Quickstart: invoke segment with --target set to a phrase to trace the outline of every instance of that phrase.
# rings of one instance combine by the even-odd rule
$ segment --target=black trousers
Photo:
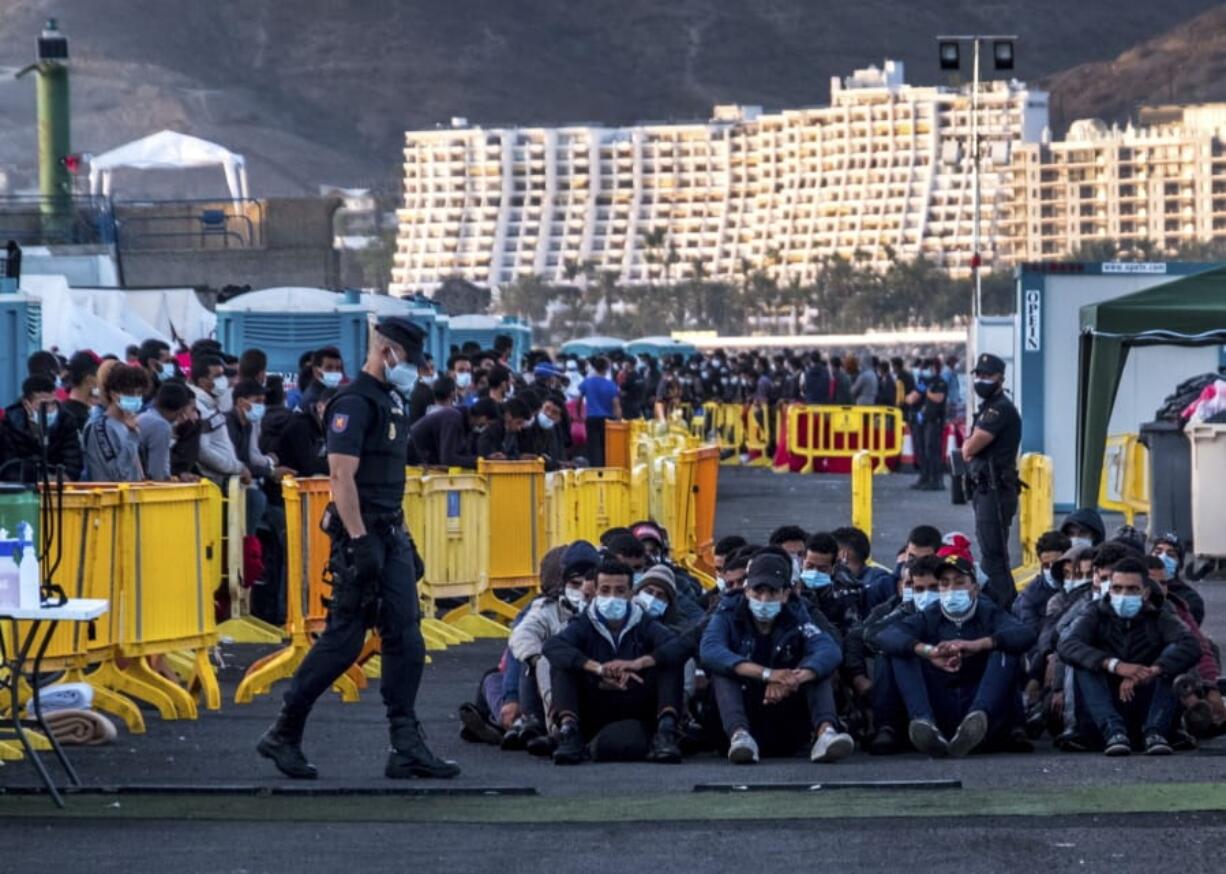
[[[943,483],[944,455],[941,440],[944,429],[944,420],[938,420],[932,421],[926,420],[921,427],[920,433],[921,441],[923,447],[920,456],[922,482],[938,485]]]
[[[585,454],[591,467],[603,467],[605,463],[605,424],[607,420],[603,418],[587,417],[585,421],[586,435],[586,445]]]
[[[977,485],[972,499],[975,518],[976,539],[980,553],[982,569],[987,576],[986,592],[1001,608],[1008,609],[1016,596],[1008,550],[1010,527],[1018,509],[1018,494],[1016,490],[1000,487],[993,489],[985,485]]]
[[[388,719],[415,718],[415,701],[422,677],[426,653],[420,626],[420,611],[417,592],[415,551],[407,533],[401,527],[376,534],[384,549],[384,567],[379,583],[379,602],[377,626],[381,641],[382,680],[381,692]],[[367,627],[362,614],[334,608],[329,610],[325,629],[299,667],[284,697],[285,708],[290,713],[304,718],[315,702],[357,659],[365,642]]]
[[[710,679],[724,731],[729,740],[738,729],[747,729],[759,745],[760,753],[766,756],[791,756],[811,741],[819,724],[828,723],[838,726],[831,677],[804,684],[799,691],[778,704],[763,704],[765,685],[761,681],[713,675]]]
[[[668,709],[680,716],[683,696],[683,668],[679,666],[658,666],[642,673],[643,683],[631,683],[626,690],[603,688],[600,679],[589,673],[551,666],[551,678],[555,715],[572,714],[577,717],[583,735],[590,739],[607,725],[625,720],[637,720],[649,728],[648,734],[654,731],[659,715]]]

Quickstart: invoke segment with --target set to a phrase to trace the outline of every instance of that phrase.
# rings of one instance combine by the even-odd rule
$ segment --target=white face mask
[[[471,372],[461,372],[456,374],[455,381],[458,388],[462,389],[466,389],[470,387],[472,383],[472,376]]]
[[[537,414],[537,423],[539,427],[545,430],[552,430],[555,424],[554,421],[550,418],[542,411]]]
[[[1092,545],[1090,538],[1082,537],[1075,537],[1070,538],[1072,547],[1076,549],[1083,549],[1090,548]]]
[[[566,601],[573,607],[576,612],[582,611],[586,604],[586,600],[580,587],[566,587],[563,591],[563,595]]]
[[[225,394],[229,386],[228,378],[224,375],[216,376],[212,381],[212,394],[216,397],[220,397]]]

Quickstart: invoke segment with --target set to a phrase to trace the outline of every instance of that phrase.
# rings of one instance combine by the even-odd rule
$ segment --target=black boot
[[[257,750],[260,755],[271,760],[282,773],[293,779],[316,779],[318,775],[316,767],[307,760],[300,746],[305,722],[305,716],[292,716],[283,709],[276,722],[263,734],[257,745]]]
[[[442,760],[435,756],[426,745],[424,735],[419,722],[411,717],[391,721],[390,730],[392,748],[385,770],[386,777],[394,779],[406,779],[412,777],[443,779],[459,776],[461,768],[455,763]]]

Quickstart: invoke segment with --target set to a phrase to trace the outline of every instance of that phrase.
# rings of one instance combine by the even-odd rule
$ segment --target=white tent
[[[90,187],[93,194],[110,195],[113,171],[118,168],[147,169],[180,169],[213,166],[220,166],[224,172],[231,197],[236,200],[248,198],[248,184],[244,156],[230,152],[223,146],[192,136],[164,130],[90,158]]]

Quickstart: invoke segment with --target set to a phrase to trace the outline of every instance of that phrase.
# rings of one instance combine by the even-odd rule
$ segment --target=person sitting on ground
[[[675,632],[681,632],[702,619],[705,613],[698,604],[680,595],[677,588],[677,578],[668,564],[658,563],[650,566],[644,573],[635,576],[633,587],[635,602],[650,616],[656,619]]]
[[[722,538],[716,542],[713,552],[713,568],[718,578],[723,573],[725,560],[739,549],[747,545],[748,541],[744,537],[737,535],[731,535]]]
[[[904,564],[920,557],[936,555],[944,544],[940,530],[933,526],[925,524],[914,527],[909,533],[907,542],[899,559],[899,564],[895,572],[895,580],[900,576],[899,572]]]
[[[86,426],[83,436],[83,445],[86,475],[91,482],[139,482],[147,479],[141,460],[138,416],[144,404],[144,396],[148,388],[149,376],[143,368],[124,364],[118,364],[108,370],[103,388],[109,402],[104,415]]]
[[[647,566],[646,548],[641,541],[634,537],[633,533],[627,529],[611,529],[603,534],[601,540],[605,553],[613,560],[630,568],[635,578],[644,571]]]
[[[1159,588],[1148,582],[1147,568],[1141,560],[1127,557],[1113,566],[1108,594],[1080,618],[1058,645],[1059,656],[1075,670],[1078,708],[1087,713],[1103,742],[1104,751],[1109,757],[1130,755],[1137,740],[1142,741],[1147,755],[1166,755],[1172,752],[1170,740],[1178,704],[1173,688],[1174,679],[1194,666],[1201,655],[1197,640],[1173,611],[1166,608]]]
[[[172,480],[171,451],[174,440],[174,429],[187,415],[194,405],[194,398],[189,388],[181,382],[171,381],[159,385],[150,407],[136,419],[141,464],[146,478],[153,481],[166,482]]]
[[[1060,533],[1070,538],[1071,545],[1083,547],[1098,546],[1105,540],[1106,529],[1101,516],[1096,509],[1088,508],[1080,508],[1067,515],[1062,522],[1059,529]]]
[[[1062,587],[1063,580],[1058,577],[1059,570],[1056,566],[1072,546],[1070,538],[1058,531],[1046,531],[1037,540],[1035,548],[1040,564],[1040,571],[1019,595],[1011,606],[1011,612],[1018,618],[1035,629],[1040,628],[1046,615],[1046,608],[1049,601]]]
[[[915,748],[932,756],[965,756],[990,739],[996,745],[1025,749],[1013,731],[1019,728],[1017,689],[1021,658],[1033,645],[1038,634],[981,594],[971,563],[958,556],[948,556],[942,562],[939,575],[940,602],[881,630],[876,638],[883,652],[892,658],[892,667],[910,718],[908,736]]]
[[[786,552],[793,562],[793,582],[799,581],[808,535],[801,527],[793,525],[784,525],[772,532],[768,540],[769,546],[779,548]]]
[[[678,596],[687,603],[682,608],[691,615],[701,614],[701,602],[704,592],[702,585],[684,568],[674,563],[669,554],[669,542],[668,533],[663,527],[649,519],[634,522],[629,526],[633,536],[643,544],[645,552],[645,567],[663,563],[673,573]]]
[[[1189,733],[1196,738],[1215,737],[1226,729],[1226,708],[1218,684],[1220,673],[1219,655],[1215,644],[1203,631],[1191,613],[1188,604],[1169,587],[1170,566],[1164,556],[1150,555],[1145,560],[1150,582],[1156,584],[1168,604],[1196,639],[1200,649],[1200,657],[1194,668],[1176,678],[1173,688],[1184,714],[1184,723]]]
[[[57,468],[62,468],[66,480],[74,481],[80,479],[83,463],[82,454],[74,419],[60,413],[57,399],[55,377],[42,373],[36,373],[23,380],[21,399],[5,408],[0,424],[0,481],[34,484],[38,479],[38,469],[45,445],[47,462],[51,467],[50,477],[54,482]],[[42,425],[45,416],[45,433]]]
[[[1071,547],[1051,567],[1053,577],[1061,588],[1047,601],[1036,647],[1028,657],[1024,702],[1027,708],[1026,728],[1029,738],[1038,738],[1046,728],[1058,739],[1067,729],[1071,732],[1076,726],[1071,718],[1065,723],[1065,701],[1071,702],[1075,699],[1071,675],[1067,675],[1055,652],[1060,635],[1073,621],[1067,614],[1081,609],[1082,603],[1093,599],[1093,548]]]
[[[890,658],[882,654],[877,638],[882,630],[939,602],[939,583],[937,577],[943,561],[935,555],[925,555],[909,560],[899,581],[899,592],[894,598],[875,607],[858,627],[848,636],[845,648],[845,665],[852,678],[853,688],[860,697],[870,696],[874,733],[869,745],[869,752],[878,756],[899,751],[907,733],[906,709],[901,697]],[[872,660],[870,680],[868,659],[871,655]]]
[[[803,558],[798,595],[806,604],[811,612],[818,611],[836,628],[840,637],[844,639],[851,630],[860,623],[864,598],[862,586],[847,574],[840,574],[836,582],[834,575],[838,551],[838,546],[833,536],[823,531],[811,536],[806,543]]]
[[[843,658],[838,644],[809,619],[808,610],[792,599],[792,564],[783,552],[768,548],[750,560],[743,596],[724,599],[703,633],[699,657],[711,684],[728,745],[728,759],[735,764],[756,763],[760,756],[792,756],[802,746],[809,746],[812,762],[834,762],[854,752],[854,740],[840,730],[831,679]]]
[[[681,760],[678,728],[683,696],[683,662],[672,661],[667,646],[676,636],[660,622],[651,618],[631,599],[633,569],[607,557],[598,568],[595,597],[582,614],[544,645],[542,653],[550,662],[558,745],[552,759],[559,765],[579,764],[588,754],[586,740],[591,740],[591,755],[596,761],[642,759],[660,763],[675,763]]]
[[[565,547],[559,559],[561,586],[546,588],[542,567],[542,596],[534,601],[523,618],[512,631],[508,645],[512,653],[525,667],[520,686],[520,701],[525,713],[518,733],[523,745],[534,755],[550,755],[557,741],[548,735],[547,726],[556,723],[549,659],[543,653],[546,642],[566,628],[573,619],[583,612],[595,595],[595,578],[599,560],[599,553],[590,542],[579,540]]]
[[[862,587],[864,594],[862,612],[866,613],[874,607],[890,599],[896,590],[896,581],[890,571],[870,562],[871,542],[864,532],[854,527],[842,527],[831,532],[837,544],[839,563],[835,576],[845,576]]]
[[[1176,532],[1166,532],[1154,540],[1150,554],[1157,556],[1162,560],[1166,572],[1165,585],[1170,592],[1178,596],[1188,609],[1198,625],[1203,625],[1205,617],[1205,605],[1202,597],[1197,590],[1186,582],[1181,575],[1185,558],[1185,551],[1182,541]]]

